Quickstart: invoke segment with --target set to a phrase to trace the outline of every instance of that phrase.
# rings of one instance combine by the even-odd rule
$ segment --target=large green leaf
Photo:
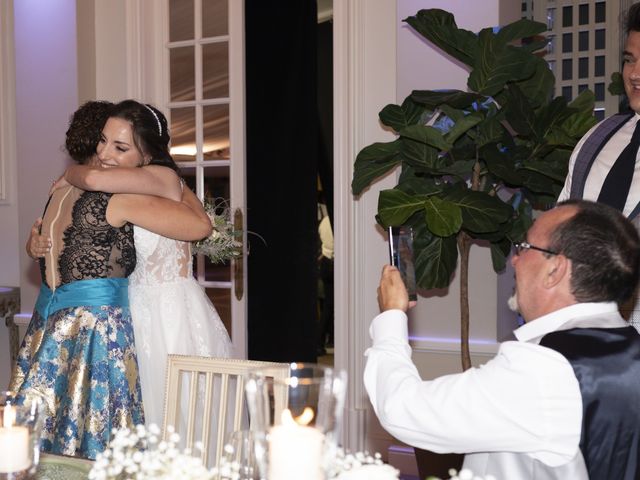
[[[416,282],[419,287],[423,289],[444,288],[448,286],[455,271],[457,260],[457,245],[455,236],[445,237],[441,237],[431,234],[425,226],[414,230],[414,256],[416,275]]]
[[[481,155],[487,165],[488,170],[507,184],[511,186],[521,186],[523,181],[521,175],[516,171],[513,158],[506,153],[499,151],[496,144],[489,144],[481,149]]]
[[[575,146],[576,141],[583,137],[589,129],[593,127],[597,122],[592,112],[588,113],[580,113],[574,114],[565,120],[562,124],[563,129],[573,140],[573,145]]]
[[[532,37],[544,32],[548,29],[545,24],[540,22],[536,22],[528,19],[520,19],[501,28],[496,35],[497,39],[504,43],[508,43],[528,37]]]
[[[510,138],[510,136],[502,124],[498,116],[490,116],[478,125],[477,131],[476,146],[481,147],[490,143],[496,143],[507,138]]]
[[[412,92],[411,96],[412,100],[423,105],[427,108],[433,110],[442,104],[446,104],[454,108],[461,109],[468,108],[475,102],[482,98],[482,96],[475,93],[464,92],[457,90],[451,90],[435,91],[427,90],[421,91],[417,90]]]
[[[507,98],[507,102],[504,106],[507,120],[513,129],[520,134],[528,136],[534,133],[535,112],[532,106],[517,84],[512,84],[508,86]]]
[[[595,104],[595,96],[593,92],[589,89],[585,89],[572,101],[567,105],[571,108],[575,110],[580,113],[586,113],[593,116],[593,111]]]
[[[400,152],[402,144],[401,140],[397,140],[387,143],[375,143],[362,149],[357,156],[354,166],[354,174],[351,186],[354,195],[358,195],[374,180],[380,177],[395,167],[400,161]]]
[[[429,177],[417,176],[416,172],[410,166],[411,171],[405,171],[409,169],[403,169],[398,184],[396,188],[410,195],[422,195],[427,196],[437,194],[442,191],[442,186],[440,182],[436,183],[435,178]]]
[[[379,115],[380,119],[383,124],[392,128],[397,132],[398,132],[410,125],[417,124],[425,110],[425,107],[413,101],[409,95],[405,100],[401,106],[392,104],[385,106]]]
[[[568,168],[568,164],[571,151],[567,149],[554,148],[543,158],[539,158],[530,160],[523,163],[523,167],[531,171],[534,171],[552,179],[560,183],[564,183]]]
[[[441,151],[447,151],[451,148],[451,144],[447,142],[440,131],[433,127],[420,125],[412,125],[403,129],[399,132],[402,137],[417,141],[424,144],[429,145]]]
[[[549,195],[553,194],[554,190],[553,186],[554,184],[553,180],[547,175],[534,170],[524,168],[519,170],[518,170],[523,179],[523,186],[535,193]]]
[[[539,139],[545,138],[551,131],[561,124],[577,111],[567,106],[566,98],[561,97],[557,97],[551,101],[552,102],[540,109],[536,117],[534,128]]]
[[[446,166],[441,166],[438,170],[439,175],[451,175],[465,179],[470,178],[472,174],[472,170],[476,162],[475,158],[470,160],[457,160],[451,164]]]
[[[447,143],[451,145],[460,137],[466,133],[466,132],[480,123],[484,118],[482,114],[478,112],[474,112],[470,114],[465,116],[455,123],[452,129],[447,132],[444,137]]]
[[[424,206],[426,213],[426,221],[428,229],[433,233],[441,237],[447,237],[451,235],[457,234],[461,227],[462,223],[462,213],[460,208],[455,204],[442,199],[436,196],[431,196],[424,201]]]
[[[384,226],[398,226],[404,224],[411,215],[424,207],[425,197],[410,195],[398,189],[389,189],[380,191],[378,202],[378,215],[380,220]]]
[[[531,54],[497,40],[491,29],[484,29],[479,33],[480,49],[474,63],[474,68],[469,77],[467,84],[471,90],[489,96],[494,95],[502,90],[507,82],[527,78],[533,74],[535,67],[531,61]]]
[[[553,92],[555,79],[546,61],[534,55],[530,55],[530,61],[534,68],[534,74],[524,80],[515,81],[523,93],[527,98],[530,104],[536,108],[547,103]]]
[[[499,230],[500,224],[508,220],[512,214],[512,210],[511,206],[506,204],[496,197],[482,192],[459,188],[455,188],[447,191],[442,195],[442,198],[458,205],[462,211],[463,227],[472,232],[489,232]]]
[[[472,66],[477,50],[477,39],[475,34],[471,32],[457,27],[454,17],[451,13],[438,9],[426,9],[420,11],[414,16],[410,16],[404,20],[415,30],[438,47],[456,59],[468,65]]]
[[[437,172],[437,168],[440,162],[438,156],[439,151],[433,147],[424,143],[412,140],[403,137],[400,141],[402,142],[402,147],[401,151],[403,162],[423,171],[433,172]]]
[[[495,272],[499,272],[503,271],[506,267],[506,258],[508,257],[511,245],[506,239],[502,241],[497,243],[491,243],[490,246],[491,256],[493,268]]]

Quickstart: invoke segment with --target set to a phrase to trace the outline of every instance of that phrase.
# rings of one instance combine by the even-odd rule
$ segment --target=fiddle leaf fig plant
[[[521,240],[531,223],[533,208],[545,208],[554,202],[564,182],[571,150],[581,137],[596,122],[593,116],[594,96],[587,89],[569,104],[563,97],[552,98],[554,78],[542,55],[547,40],[540,35],[546,30],[545,24],[523,19],[498,29],[486,28],[477,33],[458,28],[452,14],[439,9],[427,9],[405,20],[414,30],[468,69],[467,91],[449,89],[414,91],[399,105],[387,105],[379,114],[380,121],[398,134],[393,142],[371,144],[360,151],[355,162],[352,191],[358,197],[372,182],[400,166],[397,186],[379,194],[377,221],[383,226],[411,225],[414,230],[414,255],[417,285],[423,289],[443,288],[450,284],[460,257],[461,346],[463,369],[471,366],[468,342],[469,313],[468,298],[468,271],[470,246],[473,242],[490,247],[493,266],[496,272],[503,270],[513,242]]]

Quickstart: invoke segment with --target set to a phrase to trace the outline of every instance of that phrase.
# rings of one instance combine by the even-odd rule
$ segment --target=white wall
[[[8,199],[0,208],[0,285],[21,286],[21,312],[28,314],[32,312],[40,283],[37,264],[27,256],[23,248],[34,220],[41,215],[51,182],[63,172],[67,158],[62,149],[69,116],[77,108],[75,0],[20,0],[13,3],[13,51],[15,58],[15,71],[11,72],[15,86],[15,130],[13,134],[15,153],[6,165]],[[7,334],[3,324],[0,329],[0,386],[8,384],[9,364]],[[2,0],[2,29],[8,29],[6,13],[10,11],[10,2]],[[5,51],[6,41],[3,45],[3,67],[11,54]],[[3,93],[7,87],[7,79],[3,77]],[[3,115],[7,111],[3,103]]]
[[[1,185],[0,206],[0,224],[5,228],[0,228],[0,286],[7,286],[18,287],[20,283],[19,257],[16,253],[19,247],[17,193],[17,171],[15,137],[15,70],[13,50],[13,2],[9,0],[0,0],[0,178]],[[0,389],[5,388],[9,379],[9,349],[8,330],[0,323]]]

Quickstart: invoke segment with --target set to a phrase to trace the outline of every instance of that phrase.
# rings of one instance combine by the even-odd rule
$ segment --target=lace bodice
[[[137,226],[134,226],[134,234],[136,253],[136,267],[130,278],[130,284],[147,285],[156,285],[174,282],[192,277],[192,268],[190,247],[189,243],[166,238]]]
[[[42,278],[46,285],[52,288],[75,281],[89,279],[127,277],[133,271],[136,259],[134,250],[132,225],[128,223],[119,228],[111,226],[106,219],[106,211],[111,194],[100,192],[88,192],[72,187],[68,187],[54,191],[44,212],[41,233],[50,237],[52,241],[52,247],[46,257],[40,260]]]

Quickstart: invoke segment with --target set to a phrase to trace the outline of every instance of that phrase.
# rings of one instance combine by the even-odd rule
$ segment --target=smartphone
[[[408,293],[410,302],[417,300],[415,273],[413,251],[413,231],[411,227],[407,226],[401,226],[397,227],[388,227],[390,264],[398,268]]]

